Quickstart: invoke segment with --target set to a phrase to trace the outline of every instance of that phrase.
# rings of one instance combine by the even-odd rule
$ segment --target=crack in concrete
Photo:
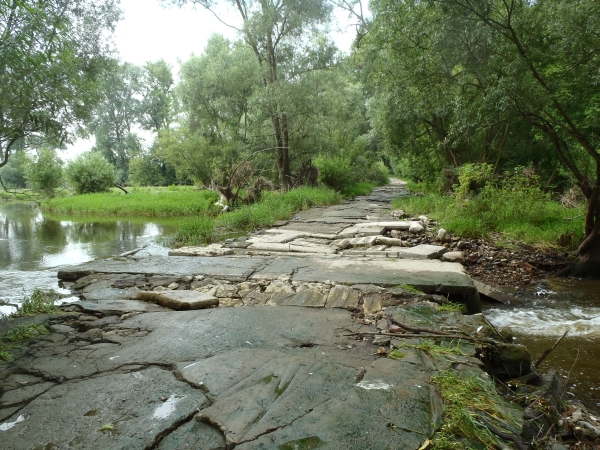
[[[236,443],[234,443],[232,449],[239,445],[255,441],[264,436],[272,433],[281,429],[291,426],[295,422],[299,420],[309,414],[314,410],[319,407],[331,401],[333,398],[329,398],[316,405],[308,410],[303,414],[297,417],[291,421],[289,423],[272,428],[270,428],[259,434],[252,439],[250,439]]]

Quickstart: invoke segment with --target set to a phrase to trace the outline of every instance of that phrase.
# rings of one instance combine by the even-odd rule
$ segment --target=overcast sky
[[[178,61],[186,61],[192,53],[197,55],[201,54],[211,34],[220,33],[231,39],[236,39],[236,31],[224,25],[209,12],[199,7],[164,7],[159,0],[121,0],[123,16],[115,31],[114,41],[122,61],[142,65],[149,61],[156,61],[162,58],[171,66],[176,76],[179,66]],[[347,18],[347,14],[337,13],[338,24],[332,26],[333,38],[340,50],[349,52],[355,31]],[[62,153],[61,158],[67,161],[82,152],[90,149],[93,144],[93,140],[79,140]],[[236,25],[239,19],[235,11],[220,8],[219,13],[224,21]]]

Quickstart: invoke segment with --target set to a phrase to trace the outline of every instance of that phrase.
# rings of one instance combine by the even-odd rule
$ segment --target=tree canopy
[[[74,127],[88,117],[98,97],[96,81],[104,69],[107,59],[112,53],[106,37],[108,31],[112,31],[120,14],[116,0],[49,0],[32,2],[19,0],[0,1],[0,168],[6,164],[15,145],[23,145],[31,137],[60,142],[67,140]]]

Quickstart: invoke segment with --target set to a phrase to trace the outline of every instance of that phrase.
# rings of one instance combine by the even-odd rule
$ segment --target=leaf
[[[98,431],[103,431],[101,432],[108,431],[113,431],[114,429],[114,427],[112,423],[108,423],[99,428]]]

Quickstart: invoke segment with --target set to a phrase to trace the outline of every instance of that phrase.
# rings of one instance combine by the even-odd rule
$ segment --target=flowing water
[[[65,294],[70,292],[59,287],[56,278],[57,266],[80,263],[99,258],[113,256],[145,246],[151,253],[163,253],[167,250],[153,242],[157,237],[173,232],[175,228],[173,222],[141,219],[129,219],[107,220],[102,218],[57,217],[44,215],[34,204],[10,204],[0,206],[0,303],[19,304],[25,294],[36,288],[53,289]],[[0,304],[0,313],[7,314],[15,311],[15,307]]]
[[[509,305],[488,304],[484,311],[487,318],[497,327],[507,327],[511,329],[517,343],[525,344],[532,354],[534,362],[546,349],[551,348],[567,329],[568,335],[561,341],[540,366],[542,372],[554,367],[563,377],[570,379],[566,394],[580,398],[589,406],[600,409],[600,281],[568,279],[549,279],[537,295],[520,299]]]

